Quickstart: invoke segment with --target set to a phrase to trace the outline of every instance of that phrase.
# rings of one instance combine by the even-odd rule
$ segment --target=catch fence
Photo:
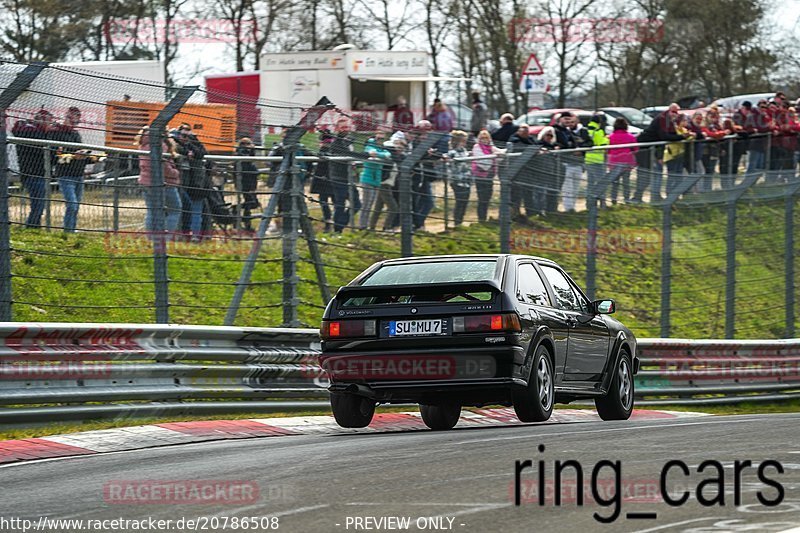
[[[316,326],[329,296],[374,261],[397,256],[493,252],[535,254],[558,260],[585,289],[589,297],[616,297],[622,320],[641,336],[767,338],[794,336],[796,326],[795,207],[799,185],[794,135],[735,135],[695,142],[638,144],[637,166],[610,166],[607,147],[555,151],[537,144],[495,142],[500,152],[467,140],[463,150],[449,133],[402,129],[378,120],[369,133],[353,127],[353,116],[325,99],[307,106],[260,100],[255,105],[255,119],[240,120],[241,102],[233,95],[221,95],[231,104],[209,104],[209,92],[197,87],[172,87],[47,65],[26,65],[0,63],[0,110],[4,122],[0,144],[0,320],[164,322],[252,325]]]

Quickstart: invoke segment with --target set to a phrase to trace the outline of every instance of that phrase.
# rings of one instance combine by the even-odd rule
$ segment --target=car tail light
[[[516,313],[505,313],[507,314],[484,315],[472,315],[453,317],[453,333],[504,332],[506,331],[517,332],[521,331],[520,321]]]
[[[320,334],[323,339],[347,338],[354,337],[367,337],[376,335],[376,324],[375,320],[343,320],[341,321],[323,321],[321,327]]]

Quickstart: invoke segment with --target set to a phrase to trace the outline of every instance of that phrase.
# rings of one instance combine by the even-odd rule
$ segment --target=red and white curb
[[[347,429],[339,427],[331,416],[306,416],[253,419],[178,422],[138,426],[17,440],[0,441],[0,464],[59,457],[95,454],[148,448],[205,441],[298,435],[331,435],[353,433],[378,433],[427,430],[418,412],[376,414],[370,426],[362,429]],[[464,410],[457,428],[522,425],[515,416],[513,409],[478,409],[471,411]],[[549,421],[541,424],[569,423],[599,421],[599,417],[594,410],[563,409],[554,411]],[[659,420],[703,416],[705,413],[644,410],[634,410],[631,420]]]

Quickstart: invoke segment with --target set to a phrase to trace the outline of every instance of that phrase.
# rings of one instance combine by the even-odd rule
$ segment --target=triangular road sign
[[[535,76],[545,74],[542,66],[535,54],[531,53],[524,66],[521,74],[524,76],[529,75]]]

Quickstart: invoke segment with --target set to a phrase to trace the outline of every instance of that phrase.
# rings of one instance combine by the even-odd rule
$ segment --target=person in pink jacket
[[[630,175],[632,170],[636,165],[635,152],[639,149],[636,147],[624,147],[626,148],[608,149],[608,158],[609,170],[606,183],[611,182],[612,186],[611,191],[611,203],[616,205],[619,183],[622,180],[623,192],[623,199],[627,202],[631,200],[630,181]],[[636,137],[628,132],[628,122],[622,117],[616,119],[613,126],[614,130],[609,139],[609,145],[624,145],[637,143]]]
[[[477,137],[477,141],[473,147],[472,155],[476,157],[487,157],[482,159],[473,160],[471,165],[478,198],[477,210],[478,220],[482,222],[487,220],[489,205],[493,191],[493,182],[498,168],[496,158],[487,156],[494,156],[505,153],[505,149],[498,149],[493,143],[490,133],[485,129],[480,131]]]

